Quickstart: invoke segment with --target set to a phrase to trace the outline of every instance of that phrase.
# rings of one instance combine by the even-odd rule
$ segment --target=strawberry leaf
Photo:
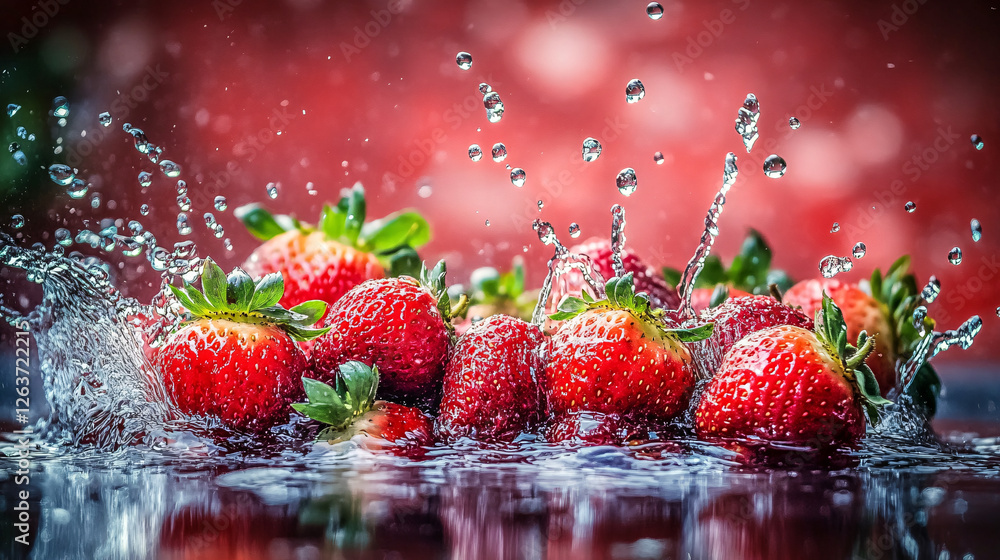
[[[339,366],[335,381],[336,387],[305,377],[301,378],[309,402],[292,404],[294,409],[314,420],[328,424],[334,429],[339,430],[347,427],[353,420],[372,409],[378,384],[378,370],[356,361],[351,361]]]
[[[303,326],[313,325],[323,317],[327,309],[327,303],[320,300],[310,300],[291,308],[291,312],[302,316],[302,318],[295,321]]]
[[[250,306],[251,309],[258,309],[270,307],[276,305],[283,295],[284,287],[283,276],[279,273],[275,272],[266,275],[258,281],[255,287]]]
[[[713,290],[709,304],[710,309],[716,307],[724,302],[729,296],[729,287],[723,284],[717,284]]]
[[[360,361],[349,361],[339,367],[339,374],[345,386],[348,399],[356,410],[369,410],[374,402],[379,379],[378,370],[375,366],[370,367]]]
[[[327,204],[322,208],[318,229],[324,233],[330,239],[335,240],[340,239],[344,232],[346,218],[346,214],[338,209]]]
[[[714,323],[708,323],[696,327],[688,328],[666,329],[666,331],[673,335],[682,342],[695,342],[704,340],[710,337],[714,329]]]
[[[387,270],[390,277],[408,276],[418,278],[422,267],[422,262],[416,251],[409,247],[405,247],[392,253],[392,254],[380,259],[383,265]]]
[[[200,315],[208,311],[204,306],[199,303],[192,300],[186,291],[172,285],[168,285],[169,289],[185,308],[189,313],[196,315]]]
[[[344,224],[344,236],[349,245],[356,246],[366,217],[366,209],[365,192],[363,187],[360,182],[354,185],[347,196],[347,205],[346,218]]]
[[[215,263],[210,259],[206,259],[204,263],[201,279],[203,294],[213,309],[219,310],[224,309],[228,306],[227,297],[227,278],[225,272]]]
[[[564,321],[575,317],[590,309],[591,305],[583,299],[567,296],[558,304],[558,312],[549,316],[553,321]]]
[[[294,340],[302,342],[312,340],[329,332],[332,327],[326,327],[318,329],[306,328],[297,326],[294,324],[281,324],[282,329]]]
[[[236,217],[242,221],[248,232],[260,240],[266,241],[290,229],[281,225],[272,214],[257,204],[255,203],[242,206],[233,210]]]
[[[229,304],[234,310],[241,311],[250,311],[250,307],[255,288],[253,280],[246,272],[239,268],[235,268],[227,278],[227,297]]]
[[[427,221],[416,212],[410,211],[406,212],[395,213],[378,220],[373,221],[364,225],[361,230],[360,239],[362,246],[374,253],[381,253],[390,252],[402,246],[414,248],[424,245],[430,240],[430,227]]]

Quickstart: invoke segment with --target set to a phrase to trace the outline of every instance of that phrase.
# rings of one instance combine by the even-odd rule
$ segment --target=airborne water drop
[[[513,169],[510,174],[510,178],[513,185],[520,188],[525,184],[526,174],[524,170],[518,167]]]
[[[617,175],[616,182],[617,187],[620,193],[626,196],[629,196],[635,192],[637,188],[637,180],[634,168],[625,168]]]
[[[631,79],[626,86],[626,101],[631,104],[635,103],[644,98],[645,94],[645,90],[642,82],[638,79]]]

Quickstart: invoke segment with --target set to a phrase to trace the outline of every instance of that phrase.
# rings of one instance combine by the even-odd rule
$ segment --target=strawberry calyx
[[[471,313],[474,306],[484,306],[496,312],[500,312],[527,320],[531,317],[537,298],[532,299],[525,290],[525,271],[523,261],[520,257],[515,257],[511,270],[503,273],[492,267],[482,267],[473,271],[470,279],[471,289],[468,295]]]
[[[431,269],[427,269],[425,264],[421,264],[418,280],[420,285],[428,289],[436,301],[438,310],[444,322],[450,333],[454,334],[454,327],[452,323],[452,318],[462,316],[468,307],[469,300],[467,294],[461,294],[457,302],[453,306],[446,282],[446,261],[441,260]]]
[[[280,273],[270,273],[255,281],[249,274],[237,267],[228,275],[208,257],[204,262],[201,277],[201,291],[185,281],[182,289],[168,284],[170,290],[187,311],[186,323],[199,318],[208,319],[221,319],[244,323],[273,325],[281,328],[295,341],[308,341],[326,333],[330,327],[317,329],[311,328],[325,314],[327,305],[324,301],[313,300],[302,303],[290,309],[285,309],[277,303],[284,293],[284,282]]]
[[[710,338],[715,324],[710,323],[689,328],[668,328],[664,321],[665,313],[663,309],[652,308],[647,294],[643,292],[635,293],[633,273],[629,272],[622,276],[613,278],[606,283],[604,299],[595,301],[588,293],[583,292],[583,299],[570,296],[565,297],[559,304],[558,311],[549,317],[555,321],[563,321],[571,319],[591,309],[616,309],[628,311],[642,322],[657,329],[661,334],[675,338],[682,342],[693,342]]]
[[[317,224],[313,226],[286,215],[274,215],[255,202],[235,209],[235,213],[250,233],[262,241],[266,241],[285,232],[295,230],[308,234],[319,231],[329,240],[375,255],[391,276],[414,275],[420,268],[420,261],[415,249],[426,244],[430,239],[430,225],[417,211],[407,210],[392,213],[380,219],[366,222],[366,204],[364,187],[357,182],[352,188],[346,191],[336,205],[324,204]]]
[[[777,285],[781,291],[786,291],[794,284],[785,270],[771,270],[772,252],[766,241],[758,231],[750,228],[739,252],[733,259],[728,269],[717,255],[710,255],[706,258],[704,267],[695,282],[694,287],[714,289],[710,307],[715,307],[728,297],[728,288],[732,287],[756,295],[768,295],[771,283]],[[669,267],[663,267],[663,274],[669,285],[676,286],[682,277],[682,271]]]
[[[378,368],[358,361],[349,361],[340,366],[333,386],[307,377],[301,378],[308,402],[291,404],[295,410],[312,419],[327,425],[317,436],[317,440],[339,440],[354,421],[374,408],[379,379]]]
[[[842,311],[824,291],[821,307],[816,313],[814,332],[817,338],[843,366],[845,379],[850,383],[856,394],[863,402],[870,424],[877,426],[880,420],[878,408],[891,402],[883,398],[874,374],[864,361],[874,348],[874,338],[863,331],[859,334],[857,345],[852,345],[847,340],[847,327]]]
[[[878,268],[873,271],[869,285],[872,297],[885,306],[889,323],[895,337],[897,359],[904,361],[910,359],[925,334],[932,332],[936,323],[931,317],[924,315],[920,322],[914,323],[914,311],[924,303],[914,275],[908,272],[910,259],[907,254],[894,261],[884,276]],[[911,397],[931,415],[935,412],[941,388],[941,381],[933,367],[925,361],[907,386],[903,388],[903,392]]]

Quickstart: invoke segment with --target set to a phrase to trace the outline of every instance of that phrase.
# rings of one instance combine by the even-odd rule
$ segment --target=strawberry
[[[474,270],[471,276],[471,290],[468,295],[469,307],[464,320],[455,325],[456,333],[460,335],[466,332],[471,325],[493,315],[504,314],[530,321],[537,299],[537,291],[525,292],[525,273],[522,259],[515,257],[511,270],[502,274],[493,267],[484,267]]]
[[[700,314],[700,321],[715,324],[712,334],[707,340],[691,345],[691,349],[698,362],[704,377],[709,377],[717,371],[724,355],[736,343],[749,334],[767,328],[780,325],[792,325],[812,330],[814,326],[812,319],[800,311],[785,305],[772,296],[747,296],[728,299],[717,307],[707,309]]]
[[[384,278],[386,267],[395,275],[413,270],[412,265],[419,262],[413,250],[430,239],[428,222],[414,212],[395,213],[371,223],[364,223],[366,207],[363,188],[359,183],[352,188],[336,207],[324,206],[318,225],[313,227],[286,216],[274,216],[256,204],[241,207],[235,211],[251,233],[265,242],[249,256],[242,267],[253,277],[280,271],[287,287],[279,304],[289,307],[307,300],[317,299],[332,304],[351,288],[369,279]]]
[[[183,290],[171,285],[170,289],[187,311],[186,325],[168,337],[163,345],[155,351],[154,363],[163,376],[166,391],[182,412],[218,417],[227,426],[259,432],[288,419],[288,405],[298,393],[297,379],[307,370],[307,359],[294,341],[307,340],[325,333],[327,329],[311,329],[327,309],[322,301],[309,301],[287,310],[277,304],[284,291],[281,274],[271,273],[254,282],[248,274],[238,268],[227,277],[219,266],[207,258],[201,277],[202,292],[186,283]]]
[[[639,257],[630,251],[623,249],[621,254],[622,262],[626,273],[632,273],[636,292],[645,292],[649,297],[651,308],[675,309],[679,306],[680,300],[676,292],[655,269],[647,264]],[[610,240],[595,237],[569,249],[571,253],[588,255],[592,262],[593,269],[600,274],[602,278],[611,278],[616,275],[612,261],[612,249]]]
[[[555,415],[581,410],[657,419],[669,418],[684,408],[694,384],[694,374],[691,355],[682,342],[704,339],[711,333],[711,324],[692,329],[669,329],[665,324],[663,310],[652,310],[649,298],[642,294],[635,294],[631,272],[622,277],[610,279],[606,286],[606,299],[596,302],[587,295],[585,299],[567,298],[560,303],[560,312],[551,317],[555,320],[566,321],[551,340],[549,360],[546,367],[545,386],[550,412]]]
[[[494,315],[474,325],[459,340],[445,370],[442,399],[437,424],[437,434],[448,439],[467,436],[493,440],[509,441],[538,422],[543,412],[541,393],[536,381],[543,373],[543,364],[540,352],[544,337],[538,327],[507,315]]]
[[[380,378],[378,369],[357,361],[350,361],[340,365],[331,385],[306,377],[301,378],[309,402],[292,404],[294,409],[312,419],[328,425],[317,436],[318,440],[333,443],[350,440],[356,436],[363,436],[362,445],[371,450],[386,449],[400,451],[408,451],[415,447],[433,445],[432,427],[429,419],[417,409],[393,403],[375,399]]]
[[[772,252],[766,241],[760,233],[752,229],[748,233],[739,252],[727,268],[719,257],[710,254],[706,259],[705,265],[695,281],[691,303],[693,310],[697,312],[720,304],[728,298],[741,297],[754,294],[765,295],[769,293],[771,284],[775,284],[781,290],[787,290],[793,283],[784,271],[771,269]],[[671,285],[678,285],[683,273],[679,270],[665,267],[663,273],[667,283]]]
[[[743,440],[750,439],[822,448],[856,444],[865,433],[864,413],[874,425],[878,420],[877,407],[889,402],[880,396],[877,381],[864,362],[873,345],[873,340],[864,333],[859,336],[857,347],[847,343],[847,326],[840,311],[829,297],[824,297],[814,332],[790,324],[773,327],[750,334],[734,345],[726,355],[718,373],[713,377],[703,395],[695,415],[696,432],[701,439]]]
[[[451,340],[451,316],[460,312],[466,302],[464,295],[453,310],[445,284],[445,266],[443,260],[431,271],[421,270],[421,281],[408,276],[368,281],[350,290],[335,303],[327,315],[326,324],[332,331],[316,340],[312,355],[312,368],[317,379],[331,381],[337,367],[351,360],[357,360],[378,368],[382,374],[381,387],[387,397],[399,400],[427,402],[435,397],[440,385]]]
[[[545,435],[547,442],[572,445],[620,445],[638,436],[638,431],[634,423],[618,414],[607,414],[585,410],[561,414],[554,419],[547,430]]]

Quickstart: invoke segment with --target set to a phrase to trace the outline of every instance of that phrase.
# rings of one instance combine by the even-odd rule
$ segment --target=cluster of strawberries
[[[724,443],[770,442],[817,447],[852,445],[865,434],[865,416],[875,424],[888,395],[897,393],[896,362],[906,356],[919,334],[911,315],[920,298],[904,257],[884,277],[876,270],[869,284],[847,284],[832,280],[809,280],[793,285],[781,271],[770,271],[770,251],[754,231],[728,270],[718,259],[709,258],[692,297],[697,316],[682,316],[673,270],[656,271],[627,250],[620,255],[625,274],[614,276],[610,243],[593,240],[570,250],[589,255],[596,270],[609,279],[599,300],[583,290],[556,295],[560,304],[544,329],[525,320],[534,304],[519,266],[505,275],[486,269],[474,273],[472,291],[453,302],[445,283],[444,262],[427,271],[413,251],[429,239],[429,225],[414,212],[402,212],[365,224],[364,192],[358,185],[334,207],[326,207],[316,227],[247,206],[240,215],[252,232],[265,241],[244,265],[227,275],[211,261],[205,262],[201,292],[190,285],[171,289],[190,316],[153,357],[176,404],[187,413],[211,415],[236,428],[259,432],[287,420],[292,409],[326,425],[318,437],[332,442],[353,438],[370,447],[404,449],[467,437],[487,441],[510,441],[524,433],[540,433],[547,441],[617,445],[693,431],[701,439]],[[924,367],[918,381],[907,388],[912,398],[931,408],[938,385],[932,369]]]

